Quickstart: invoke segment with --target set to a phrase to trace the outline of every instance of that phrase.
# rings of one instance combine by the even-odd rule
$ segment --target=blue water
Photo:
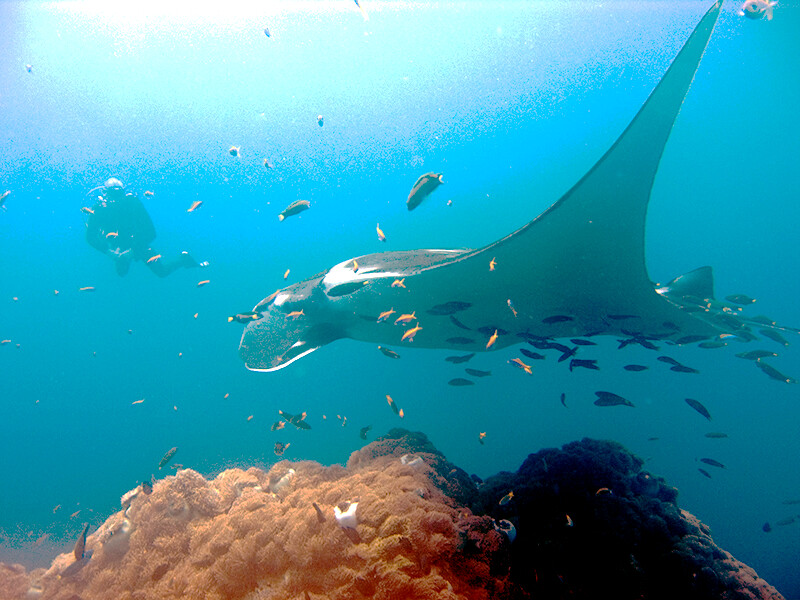
[[[798,387],[775,382],[733,353],[760,347],[781,353],[771,364],[795,377],[800,376],[797,345],[785,349],[770,341],[715,350],[675,348],[669,354],[702,372],[696,376],[654,368],[639,374],[620,370],[627,363],[657,364],[652,353],[606,340],[593,353],[603,370],[571,373],[550,356],[529,377],[505,364],[512,350],[480,355],[465,365],[494,372],[468,389],[447,386],[463,369],[442,360],[453,352],[399,348],[403,359],[391,362],[366,343],[339,341],[274,374],[248,372],[236,354],[242,326],[225,322],[275,290],[353,256],[385,250],[478,247],[511,232],[545,210],[601,156],[639,109],[710,2],[526,2],[400,3],[360,1],[370,17],[366,22],[351,0],[267,5],[182,3],[24,2],[0,2],[0,191],[12,190],[0,215],[0,321],[2,390],[0,430],[0,560],[41,566],[72,544],[84,520],[96,526],[119,507],[119,496],[150,476],[166,449],[180,448],[174,460],[210,476],[229,466],[272,465],[275,441],[292,443],[284,458],[342,462],[362,444],[357,430],[371,424],[370,440],[397,425],[424,431],[452,462],[482,476],[517,468],[527,453],[587,436],[619,440],[680,491],[679,504],[710,525],[716,541],[791,598],[800,598],[800,522],[763,533],[760,526],[800,512],[785,500],[800,498]],[[661,282],[706,263],[713,266],[718,297],[743,292],[759,299],[749,312],[800,326],[800,254],[797,247],[800,68],[798,3],[786,1],[771,22],[743,19],[732,4],[725,6],[663,157],[649,209],[646,260],[652,280]],[[186,249],[212,266],[159,279],[138,263],[121,279],[109,259],[85,244],[84,194],[113,175],[142,197],[158,231],[157,246],[165,255]],[[443,171],[446,184],[411,214],[404,199],[418,175]],[[280,410],[307,413],[311,431],[269,431]],[[594,389],[611,389],[635,401],[636,409],[593,407]],[[295,199],[310,199],[313,208],[281,223],[276,214]],[[727,464],[707,480],[696,470],[705,455]],[[714,416],[710,424],[684,404],[684,397],[700,398]],[[387,393],[405,410],[402,422],[385,403]],[[707,431],[726,431],[728,440],[706,439]],[[374,231],[378,222],[389,240],[381,245]],[[185,212],[194,200],[204,201],[199,211]]]

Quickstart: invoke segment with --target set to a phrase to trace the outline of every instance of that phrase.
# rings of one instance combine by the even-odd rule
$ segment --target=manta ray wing
[[[591,170],[549,209],[515,232],[479,250],[423,250],[374,254],[347,260],[324,273],[281,291],[272,302],[259,302],[262,318],[247,325],[239,349],[248,369],[269,371],[281,368],[340,336],[392,345],[400,343],[409,327],[422,327],[410,342],[418,347],[462,349],[468,351],[488,349],[491,335],[498,333],[490,347],[499,348],[521,341],[519,336],[559,337],[628,331],[652,335],[712,335],[718,332],[710,323],[689,314],[654,289],[645,267],[644,240],[646,212],[652,186],[665,144],[713,30],[721,7],[720,0],[706,13],[662,79],[626,130]],[[399,314],[414,314],[404,330],[390,319],[378,322],[377,316],[391,309]],[[289,323],[286,314],[302,307],[304,316]]]

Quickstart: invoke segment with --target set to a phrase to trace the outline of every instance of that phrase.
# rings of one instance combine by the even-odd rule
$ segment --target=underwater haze
[[[86,521],[94,528],[119,508],[119,497],[143,481],[175,472],[157,464],[168,449],[179,448],[172,461],[211,476],[229,467],[268,466],[284,458],[335,463],[395,426],[424,432],[451,462],[482,477],[518,467],[529,453],[586,437],[620,441],[679,491],[678,504],[709,525],[716,543],[753,568],[788,598],[800,598],[800,436],[800,386],[774,380],[736,353],[757,349],[778,353],[769,364],[791,377],[800,377],[798,334],[785,332],[788,347],[769,339],[714,348],[663,345],[659,354],[603,335],[580,356],[597,359],[600,370],[571,370],[552,353],[528,374],[509,365],[515,348],[479,353],[465,365],[444,361],[455,352],[392,344],[402,358],[392,361],[367,343],[341,339],[274,373],[250,372],[238,355],[243,326],[227,317],[249,311],[269,293],[356,256],[382,251],[482,247],[520,228],[557,201],[610,147],[640,108],[711,3],[706,1],[574,1],[396,2],[321,0],[299,2],[1,2],[0,12],[0,193],[9,190],[0,214],[0,367],[2,375],[0,561],[41,567],[72,546]],[[716,297],[745,293],[758,301],[743,311],[800,327],[800,254],[798,250],[800,103],[800,3],[786,0],[776,7],[771,22],[738,16],[739,3],[726,3],[667,144],[654,184],[647,218],[646,263],[651,280],[664,282],[705,264],[714,268]],[[140,261],[122,278],[109,258],[87,244],[84,207],[92,207],[102,182],[114,176],[142,200],[158,233],[153,245],[165,258],[185,250],[208,265],[157,277]],[[445,183],[411,213],[405,202],[418,176],[441,172]],[[306,414],[311,430],[270,429],[281,411]],[[636,406],[595,407],[596,390],[610,390],[631,400]],[[468,387],[448,386],[466,367],[492,372]],[[665,353],[700,373],[675,373],[654,357]],[[278,214],[296,200],[310,200],[310,209],[279,222]],[[709,422],[684,402],[696,398],[712,413]],[[386,403],[387,393],[404,411],[402,420]],[[640,373],[622,369],[631,362],[650,366]],[[703,465],[703,456],[722,462],[726,468]],[[289,445],[282,457],[274,452],[276,441]]]

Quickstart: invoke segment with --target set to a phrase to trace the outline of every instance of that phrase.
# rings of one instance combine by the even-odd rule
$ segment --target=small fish
[[[574,368],[581,367],[586,368],[592,370],[599,370],[596,359],[573,359],[570,361],[569,368],[570,372],[572,372]]]
[[[628,364],[630,365],[625,365],[623,368],[628,371],[638,372],[641,371],[646,370],[649,368],[647,366],[635,364]]]
[[[297,415],[295,415],[279,410],[279,415],[285,420],[299,429],[304,429],[308,430],[312,427],[306,423],[305,420],[307,413],[303,412]]]
[[[412,342],[416,334],[423,329],[418,323],[416,326],[406,331],[402,336],[401,341],[406,341]]]
[[[196,211],[203,203],[203,201],[197,200],[195,200],[186,211],[190,213]]]
[[[498,337],[498,331],[495,329],[494,333],[491,335],[485,347],[487,350],[497,341]]]
[[[26,64],[25,67],[27,72],[30,73],[32,72],[32,65],[30,64]]]
[[[720,462],[710,458],[701,458],[700,461],[711,466],[713,466],[719,468],[725,468],[725,465],[721,463]]]
[[[144,196],[148,198],[149,198],[154,196],[154,192],[150,191],[151,190],[147,190],[144,192]]]
[[[680,364],[671,367],[670,370],[676,372],[688,373],[692,373],[696,374],[700,372],[696,369],[692,368],[685,365]]]
[[[597,345],[595,342],[588,340],[580,338],[575,338],[570,340],[571,343],[578,345],[588,346],[591,345]]]
[[[559,323],[573,320],[573,317],[565,315],[553,315],[542,319],[542,323],[549,324]]]
[[[769,522],[765,522],[762,527],[762,531],[766,533],[768,533],[772,531],[772,529]]]
[[[479,432],[478,440],[481,445],[484,445],[484,441],[486,437],[486,432]]]
[[[697,335],[691,335],[689,336],[684,336],[675,340],[675,343],[679,345],[684,345],[698,342],[709,338],[707,336]]]
[[[404,288],[406,287],[404,283],[405,278],[401,278],[403,279],[396,279],[392,282],[391,287],[394,288]]]
[[[158,469],[162,468],[173,458],[179,448],[174,447],[167,451],[160,461],[158,465]]]
[[[415,315],[415,311],[409,314],[402,314],[393,322],[396,324],[400,323],[403,324],[407,324],[412,320],[416,319]]]
[[[236,157],[240,157],[240,154],[241,146],[237,147],[233,146],[229,148],[229,154],[233,157],[238,158]]]
[[[473,381],[463,378],[455,378],[448,381],[448,385],[457,387],[464,386],[469,386],[474,385]]]
[[[574,525],[574,523],[570,516],[567,514],[565,515],[566,519],[566,526],[569,527],[573,527]]]
[[[356,259],[353,259],[352,269],[354,273],[358,271],[359,267],[358,263]]]
[[[400,415],[401,411],[394,401],[391,396],[387,394],[386,397],[388,403],[392,409],[394,413]]]
[[[440,173],[429,172],[419,177],[413,186],[409,194],[407,201],[407,207],[409,211],[413,210],[423,202],[439,185],[443,183],[443,175]]]
[[[383,354],[385,356],[395,359],[399,359],[400,357],[401,356],[392,350],[379,345],[378,348]]]
[[[319,114],[317,117],[317,122],[319,127],[323,127],[324,123],[324,119],[323,115]]]
[[[705,438],[718,439],[726,438],[729,436],[725,433],[717,432],[710,432],[705,434]]]
[[[118,236],[118,232],[108,232],[105,237],[108,238],[117,238]]]
[[[449,356],[445,358],[445,361],[455,363],[453,364],[458,364],[466,362],[473,358],[475,355],[475,353],[459,356]]]
[[[701,474],[710,479],[713,477],[705,470],[701,468],[698,468],[698,470]]]
[[[379,241],[384,242],[386,241],[386,237],[384,233],[381,229],[378,222],[378,224],[376,225],[376,229],[377,235]]]
[[[266,37],[271,37],[270,34],[270,32],[268,28],[264,28],[264,30],[263,30]]]
[[[161,258],[162,258],[162,255],[161,254],[157,254],[147,259],[146,263],[148,263],[148,264],[156,261]]]
[[[394,314],[395,312],[393,308],[390,309],[390,310],[382,312],[379,316],[377,320],[377,323],[381,323],[386,321],[390,315]]]
[[[521,353],[528,358],[535,360],[545,360],[546,356],[542,354],[530,351],[525,348],[520,348],[520,353]]]
[[[312,506],[314,507],[317,517],[318,522],[321,523],[325,522],[325,517],[322,510],[320,508],[316,502],[312,502]]]
[[[61,507],[61,504],[59,504],[55,506],[52,511],[54,515]]]
[[[284,274],[283,277],[283,278],[285,281],[288,277],[290,273],[290,269],[287,269]]]
[[[297,200],[289,205],[278,215],[279,221],[283,221],[288,217],[296,215],[310,208],[310,201],[304,200]]]
[[[465,371],[466,373],[475,377],[484,377],[491,376],[491,371],[487,371],[469,368],[466,368]]]
[[[227,317],[227,322],[231,322],[235,321],[239,323],[246,323],[250,321],[259,319],[260,316],[258,312],[251,311],[244,313],[238,313],[234,315]]]
[[[597,489],[595,493],[596,497],[600,496],[609,495],[613,495],[613,492],[607,487],[602,487],[598,489]]]
[[[300,317],[305,315],[303,309],[299,310],[301,311],[293,311],[287,314],[286,317],[288,319],[295,320]]]
[[[145,481],[141,483],[141,487],[142,491],[145,495],[149,495],[151,494],[153,490],[153,486],[151,482],[149,482]]]
[[[711,349],[715,349],[725,347],[728,345],[727,342],[719,341],[705,341],[707,342],[702,342],[698,344],[698,348]]]
[[[12,191],[8,190],[1,194],[0,197],[0,208],[3,208],[5,211],[4,201],[8,198]],[[90,214],[93,214],[93,210],[92,213]],[[89,210],[91,209],[86,209]]]
[[[271,431],[277,431],[283,429],[285,426],[285,421],[275,421],[271,426]],[[248,418],[249,421],[252,416]]]
[[[512,312],[515,318],[519,315],[518,314],[510,298],[509,300],[508,298],[507,303],[508,307]]]
[[[713,419],[712,418],[709,412],[703,404],[696,400],[690,398],[686,398],[685,401],[688,405],[700,414],[709,420]]]
[[[359,0],[354,0],[354,1],[360,12],[364,21],[368,21],[370,19],[369,18],[364,8],[360,5]]]
[[[80,286],[79,291],[95,291],[95,287],[93,286],[86,286],[85,287],[81,287]]]
[[[370,283],[369,279],[360,281],[353,281],[340,284],[329,289],[325,292],[328,297],[338,297],[351,294],[359,290]]]
[[[82,560],[85,556],[86,539],[89,527],[89,523],[85,523],[82,531],[77,540],[73,550],[73,554],[76,561]]]
[[[761,358],[773,357],[777,357],[779,355],[776,353],[763,350],[754,350],[747,352],[742,353],[738,353],[734,356],[744,359],[749,360],[757,360]]]
[[[264,158],[263,161],[263,166],[267,169],[272,169],[274,168],[274,164],[267,158]]]
[[[725,296],[725,300],[741,305],[748,305],[756,302],[756,299],[750,298],[749,296],[742,294],[734,294],[734,295]]]
[[[521,369],[526,373],[530,375],[532,374],[532,367],[526,364],[519,358],[515,358],[508,361],[508,363]]]
[[[197,283],[197,287],[202,287],[211,282],[209,281],[211,280],[202,280]]]
[[[777,526],[786,526],[792,524],[796,521],[796,517],[794,516],[790,516],[775,522],[776,527]]]
[[[566,395],[565,393],[561,393],[560,398],[561,404],[566,408],[568,408],[566,404]]]
[[[362,428],[359,431],[359,437],[364,440],[366,440],[368,432],[373,428],[371,426],[367,426]]]
[[[453,300],[445,303],[436,305],[425,312],[428,314],[436,316],[451,315],[460,311],[466,310],[472,306],[471,303]]]
[[[666,356],[659,356],[656,360],[670,364],[674,366],[681,366],[681,363],[674,359],[670,357]]]
[[[489,264],[489,269],[490,271],[494,271],[496,267],[496,259],[494,258],[492,258]]]
[[[594,393],[599,397],[593,404],[603,407],[622,405],[632,407],[636,407],[633,403],[626,399],[616,394],[610,392],[598,391]]]
[[[509,491],[508,493],[499,500],[499,506],[503,506],[508,504],[513,498],[514,497],[514,493],[513,491]]]
[[[145,400],[145,398],[143,398],[132,402],[132,405],[140,404],[144,402]]]
[[[81,207],[81,211],[87,214],[94,214],[94,210],[92,208],[86,207]]]
[[[280,456],[282,456],[287,449],[288,449],[291,444],[289,443],[276,442],[274,447],[274,451],[275,455]]]
[[[557,362],[562,362],[569,358],[573,357],[577,353],[579,346],[575,346],[571,348],[566,348],[562,351],[562,355],[558,358]],[[555,347],[555,344],[552,345]]]
[[[449,315],[449,319],[453,324],[462,329],[467,330],[471,330],[471,328],[470,328],[465,325],[457,318],[453,315]]]
[[[789,377],[780,372],[769,364],[765,363],[762,359],[755,360],[755,365],[771,378],[775,380],[791,384],[793,383],[797,383],[797,380],[791,377]]]
[[[789,345],[789,342],[785,339],[776,331],[769,329],[760,329],[759,332],[762,335],[780,344],[785,347]]]

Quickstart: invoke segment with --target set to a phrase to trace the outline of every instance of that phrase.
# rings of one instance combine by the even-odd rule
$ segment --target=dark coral
[[[598,598],[699,599],[780,598],[779,594],[749,568],[715,546],[705,526],[676,505],[677,491],[641,469],[644,463],[616,443],[587,439],[530,455],[516,473],[499,473],[479,488],[465,472],[447,461],[423,434],[396,429],[352,455],[346,467],[324,467],[313,462],[277,463],[270,471],[229,469],[210,481],[188,468],[156,483],[151,494],[135,496],[86,540],[91,559],[77,570],[71,553],[59,555],[48,570],[0,565],[0,599],[146,598],[271,599],[321,598],[344,599],[448,598],[457,599]],[[354,528],[341,527],[334,517],[334,506],[346,511],[351,502],[358,502]],[[502,518],[514,523],[518,535],[514,541],[496,528]]]

